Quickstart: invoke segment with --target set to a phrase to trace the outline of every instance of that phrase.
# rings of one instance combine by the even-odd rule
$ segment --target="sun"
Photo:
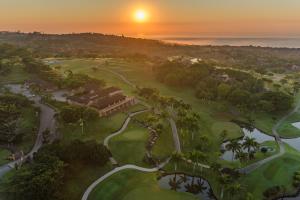
[[[134,14],[134,17],[135,21],[141,23],[147,21],[148,15],[148,14],[145,10],[141,9],[137,10],[136,10]]]

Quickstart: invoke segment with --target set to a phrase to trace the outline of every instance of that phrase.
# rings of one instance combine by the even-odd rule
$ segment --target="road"
[[[40,108],[40,124],[36,140],[34,145],[30,152],[24,156],[24,157],[12,162],[6,164],[0,167],[0,178],[9,171],[16,166],[14,165],[17,164],[22,164],[28,157],[32,158],[34,153],[35,153],[40,149],[43,144],[43,132],[47,129],[49,129],[51,135],[55,134],[56,129],[56,125],[54,115],[55,117],[55,110],[50,107],[46,105],[41,103],[41,98],[38,96],[33,96],[28,90],[24,89],[22,89],[20,85],[9,85],[8,87],[11,91],[12,92],[18,94],[22,94],[32,101],[34,101],[34,105]]]

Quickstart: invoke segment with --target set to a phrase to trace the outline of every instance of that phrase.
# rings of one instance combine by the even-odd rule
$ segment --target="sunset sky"
[[[300,0],[153,0],[149,1],[125,0],[0,0],[0,31],[9,30],[13,31],[18,30],[27,32],[36,31],[51,33],[90,32],[96,32],[116,34],[135,35],[160,35],[185,36],[189,35],[202,36],[280,36],[300,37]],[[134,18],[135,11],[141,9],[147,13],[147,20],[142,23],[138,23]]]

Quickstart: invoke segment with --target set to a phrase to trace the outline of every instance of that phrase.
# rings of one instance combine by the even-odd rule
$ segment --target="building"
[[[107,116],[114,113],[136,104],[135,98],[123,95],[123,93],[121,89],[115,87],[101,88],[92,85],[88,85],[83,88],[81,88],[76,91],[73,91],[73,95],[68,97],[68,102],[71,103],[84,106],[88,106],[98,110],[100,116]]]

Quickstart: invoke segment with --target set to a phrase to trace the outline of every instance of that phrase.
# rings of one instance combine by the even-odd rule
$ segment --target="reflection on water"
[[[159,181],[159,186],[164,189],[178,188],[176,190],[176,191],[181,192],[188,192],[193,193],[202,200],[208,200],[215,199],[213,193],[209,184],[206,180],[199,177],[194,177],[194,178],[190,176],[182,174],[177,174],[176,177],[176,181],[175,179],[175,175],[173,174],[171,175],[167,175],[162,177]]]
[[[257,129],[254,129],[252,132],[246,129],[243,129],[244,136],[243,139],[242,139],[238,142],[241,143],[244,141],[245,137],[255,138],[258,143],[262,143],[268,141],[275,141],[275,138],[266,134],[262,132]],[[299,151],[300,151],[300,137],[298,138],[286,139],[282,139],[282,141],[286,143],[295,149]],[[233,153],[230,151],[225,151],[221,157],[222,159],[230,161],[232,160]],[[222,149],[226,150],[225,149],[225,146],[229,143],[227,142],[226,142],[222,144]]]
[[[275,138],[270,136],[263,133],[257,129],[255,129],[252,131],[246,130],[248,129],[243,128],[244,137],[238,141],[240,142],[238,143],[243,143],[246,137],[252,138],[256,138],[255,139],[258,143],[262,143],[268,141],[275,141]],[[225,151],[221,157],[221,158],[225,160],[232,161],[233,156],[233,152],[231,151]],[[230,142],[226,142],[222,144],[222,149],[226,150],[226,145]]]

